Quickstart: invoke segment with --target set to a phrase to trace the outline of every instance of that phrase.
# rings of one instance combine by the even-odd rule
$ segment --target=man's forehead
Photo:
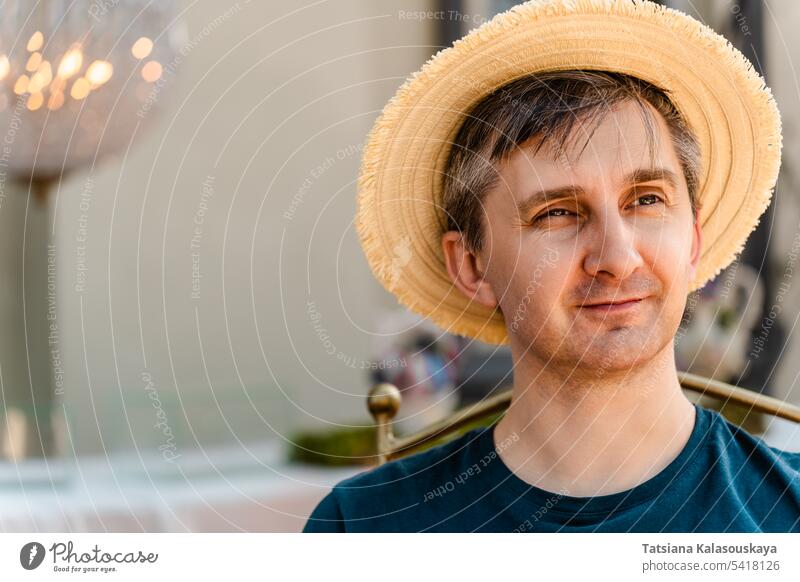
[[[556,148],[552,140],[541,141],[541,137],[529,141],[512,154],[500,168],[501,176],[520,203],[538,191],[551,198],[560,191],[574,191],[574,195],[584,194],[601,186],[626,187],[632,184],[663,180],[669,186],[677,189],[682,183],[682,171],[665,122],[656,111],[655,122],[647,127],[639,109],[630,103],[626,109],[610,113],[593,127],[584,128],[589,134],[587,139],[577,140],[570,136],[563,147]],[[579,130],[573,129],[573,135]]]
[[[549,134],[532,136],[527,142],[520,144],[506,160],[518,166],[525,164],[537,167],[545,171],[551,166],[560,171],[569,170],[577,172],[600,169],[610,165],[637,167],[645,163],[664,166],[675,154],[669,127],[661,114],[651,104],[627,101],[618,104],[606,111],[601,111],[575,118],[565,134]]]

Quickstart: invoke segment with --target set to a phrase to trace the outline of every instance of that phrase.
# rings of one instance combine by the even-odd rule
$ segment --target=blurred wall
[[[360,363],[367,359],[376,315],[394,303],[373,279],[352,227],[358,169],[363,140],[381,108],[409,73],[419,67],[431,53],[432,23],[398,17],[398,10],[414,9],[417,4],[350,0],[306,2],[203,1],[184,2],[190,50],[167,81],[151,114],[156,116],[131,150],[85,174],[73,176],[55,195],[58,316],[64,360],[64,396],[72,447],[79,453],[137,449],[147,451],[172,447],[176,454],[189,447],[286,436],[289,429],[328,423],[368,422],[363,400],[369,380]]]
[[[800,39],[795,31],[796,23],[800,22],[800,3],[780,0],[764,0],[765,37],[767,61],[766,69],[770,80],[770,86],[782,115],[783,137],[783,158],[781,174],[776,190],[775,225],[771,237],[775,275],[778,281],[786,281],[791,287],[779,296],[769,298],[770,304],[780,306],[781,311],[779,315],[788,333],[780,363],[775,371],[775,396],[785,399],[795,404],[800,404],[800,380],[798,376],[798,363],[800,359],[800,331],[797,326],[800,315],[800,209],[800,74],[797,61],[800,54]]]

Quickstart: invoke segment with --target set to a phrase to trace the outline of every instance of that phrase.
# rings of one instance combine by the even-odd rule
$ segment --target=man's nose
[[[609,277],[624,280],[643,264],[643,260],[637,249],[636,233],[633,224],[626,218],[621,216],[616,208],[604,211],[602,216],[596,215],[589,227],[586,255],[584,261],[584,270],[593,277]]]

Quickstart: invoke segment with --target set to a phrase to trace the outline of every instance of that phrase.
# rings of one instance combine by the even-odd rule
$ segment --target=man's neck
[[[540,366],[524,357],[516,361],[512,404],[495,429],[495,443],[512,443],[497,450],[502,460],[521,479],[544,490],[565,492],[569,496],[584,497],[610,494],[630,489],[656,475],[675,459],[687,443],[695,422],[695,409],[682,393],[675,368],[673,347],[671,343],[653,360],[632,370],[598,375],[595,370],[591,375],[570,374]]]

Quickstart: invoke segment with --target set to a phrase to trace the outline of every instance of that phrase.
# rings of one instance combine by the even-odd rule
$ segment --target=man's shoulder
[[[314,511],[303,531],[420,531],[438,520],[437,512],[428,501],[445,484],[449,483],[466,465],[475,463],[475,458],[486,444],[480,437],[486,438],[491,436],[483,431],[489,428],[480,428],[471,430],[448,442],[388,463],[345,479],[336,484]]]
[[[726,419],[723,415],[716,411],[705,409],[703,413],[708,415],[710,420],[710,428],[708,432],[708,444],[716,450],[719,459],[735,458],[736,471],[740,470],[739,461],[744,461],[751,465],[761,462],[765,467],[773,471],[783,471],[796,474],[800,472],[800,452],[796,451],[784,450],[772,445],[761,436],[753,435],[742,427]]]
[[[361,495],[373,493],[381,495],[392,489],[407,491],[418,490],[447,476],[459,472],[462,466],[475,461],[470,461],[479,449],[478,441],[489,427],[482,427],[469,431],[450,441],[390,462],[347,478],[336,484],[334,490],[337,494],[346,496],[352,492]]]

